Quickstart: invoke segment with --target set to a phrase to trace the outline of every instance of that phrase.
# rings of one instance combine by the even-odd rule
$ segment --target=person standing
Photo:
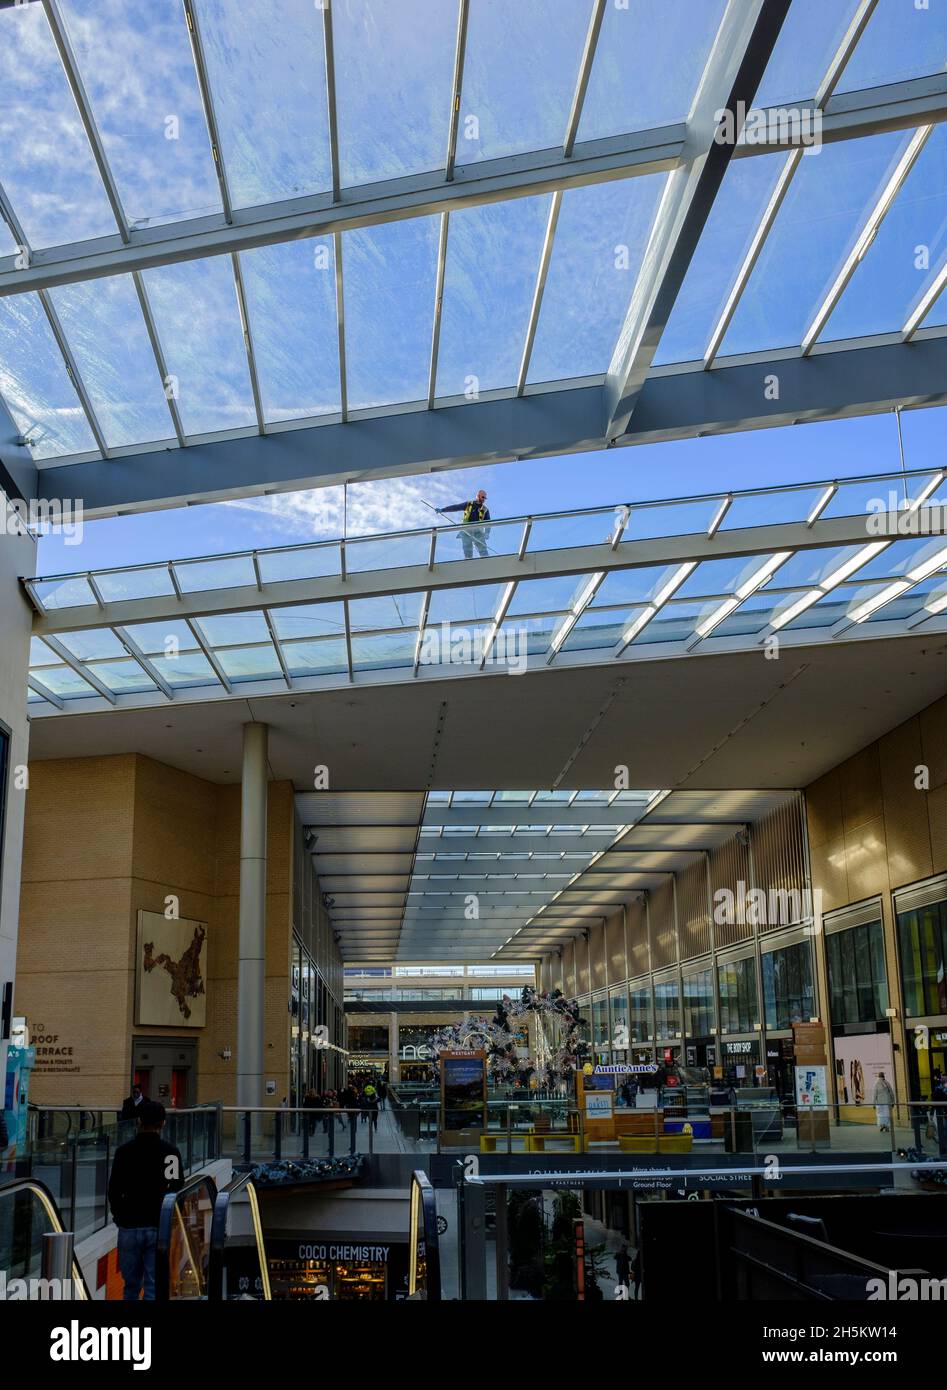
[[[895,1099],[893,1091],[886,1079],[883,1071],[880,1071],[876,1081],[873,1094],[873,1103],[876,1109],[876,1118],[879,1132],[890,1132],[892,1116],[892,1106]]]
[[[628,1290],[630,1297],[631,1274],[631,1264],[627,1245],[623,1244],[615,1256],[616,1277],[618,1285]]]
[[[113,1220],[118,1228],[118,1262],[124,1285],[123,1301],[137,1301],[142,1294],[146,1302],[155,1300],[155,1257],[161,1206],[166,1193],[179,1191],[183,1184],[183,1166],[179,1149],[160,1138],[167,1112],[161,1103],[143,1100],[138,1108],[139,1130],[135,1137],[116,1150],[108,1186],[108,1201]]]
[[[472,559],[475,545],[480,558],[485,558],[488,554],[487,539],[490,533],[489,523],[491,519],[490,510],[486,507],[487,493],[481,488],[473,499],[436,510],[441,514],[456,512],[462,512],[462,528],[459,533],[466,559]]]
[[[134,1084],[130,1095],[124,1099],[118,1116],[119,1122],[137,1119],[140,1107],[144,1100],[142,1089],[138,1084]]]

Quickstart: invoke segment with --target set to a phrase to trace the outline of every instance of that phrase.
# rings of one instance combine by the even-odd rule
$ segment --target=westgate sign
[[[594,1067],[594,1074],[601,1075],[649,1074],[656,1074],[658,1069],[656,1063],[646,1064],[599,1064]]]

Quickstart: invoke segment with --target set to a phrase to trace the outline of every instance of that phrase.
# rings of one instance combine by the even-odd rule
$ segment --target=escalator
[[[156,1257],[156,1298],[160,1301],[193,1301],[270,1300],[271,1293],[256,1191],[250,1172],[237,1176],[221,1191],[210,1177],[198,1176],[164,1199],[159,1223]],[[250,1218],[250,1238],[234,1230],[236,1213],[240,1214],[240,1225],[247,1210]],[[234,1199],[245,1195],[246,1203],[236,1203]]]
[[[65,1229],[55,1200],[46,1185],[31,1177],[0,1185],[0,1275],[5,1283],[3,1298],[26,1298],[34,1300],[51,1297],[51,1286],[45,1281],[56,1277],[55,1252],[46,1237],[63,1234]],[[70,1284],[52,1296],[81,1301],[90,1300],[91,1295],[77,1260],[73,1257],[64,1276]],[[12,1287],[15,1280],[25,1281],[25,1289]]]

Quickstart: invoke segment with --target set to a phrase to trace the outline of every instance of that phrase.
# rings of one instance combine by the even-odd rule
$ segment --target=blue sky
[[[486,487],[493,518],[709,492],[900,471],[895,416],[889,414],[530,461],[352,485],[348,490],[349,534],[427,526],[434,520],[424,501],[439,505],[465,499],[479,486]],[[38,572],[48,574],[324,539],[342,535],[342,488],[325,489],[86,522],[80,545],[65,545],[63,537],[49,536],[40,540]],[[946,415],[943,409],[907,411],[901,416],[907,469],[943,467]]]
[[[487,487],[494,516],[881,470],[898,465],[894,420],[876,418],[353,486],[347,502],[351,534],[428,524],[427,508]],[[180,0],[59,0],[128,222],[143,227],[221,211],[221,200]],[[325,190],[331,184],[321,9],[310,0],[203,0],[197,10],[229,187],[237,209]],[[451,103],[456,17],[454,0],[332,0],[341,177],[346,186],[438,169],[443,163]],[[803,158],[723,343],[720,355],[798,344],[910,139],[910,130],[830,145]],[[40,3],[0,10],[0,180],[34,250],[114,232],[115,222]],[[575,0],[471,0],[457,146],[458,165],[558,145],[563,136],[592,4]],[[564,192],[527,379],[528,384],[607,371],[667,178],[652,175]],[[436,391],[439,397],[515,384],[552,198],[546,194],[451,214]],[[426,398],[440,217],[425,217],[342,234],[348,400],[352,409]],[[274,422],[315,417],[341,408],[333,244],[325,237],[243,252],[241,265],[265,419]],[[684,120],[724,10],[724,0],[608,0],[577,134],[580,141]],[[143,278],[187,434],[254,426],[253,396],[230,257],[150,269]],[[53,571],[279,544],[342,533],[340,488],[88,524],[81,548],[44,538],[39,565]],[[172,436],[172,423],[133,283],[119,275],[50,292],[108,445],[123,448]],[[939,127],[929,140],[827,324],[824,340],[897,330],[947,256],[947,140]],[[659,347],[657,363],[700,359],[786,157],[780,153],[733,161]],[[94,449],[92,433],[37,296],[0,298],[0,393],[41,459]],[[843,92],[942,70],[947,60],[947,0],[880,0],[837,88]],[[758,94],[760,105],[812,97],[858,6],[858,0],[794,0]],[[937,411],[904,416],[909,467],[937,461]],[[9,229],[0,221],[0,258],[15,249]],[[926,323],[945,322],[947,298],[940,297]]]

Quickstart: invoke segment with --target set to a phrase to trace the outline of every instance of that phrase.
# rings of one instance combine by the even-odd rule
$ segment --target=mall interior
[[[865,1301],[875,1280],[947,1276],[947,415],[947,17],[901,0],[701,0],[568,1],[417,0],[411,17],[379,0],[119,0],[0,3],[0,748],[0,1273],[26,1281],[64,1274],[76,1300],[121,1300],[124,1280],[108,1182],[117,1149],[136,1135],[136,1097],[161,1103],[185,1173],[162,1201],[154,1255],[155,1301],[685,1301]],[[254,524],[308,498],[305,536]],[[137,72],[126,110],[112,98],[117,62]],[[55,120],[62,144],[8,136]]]

